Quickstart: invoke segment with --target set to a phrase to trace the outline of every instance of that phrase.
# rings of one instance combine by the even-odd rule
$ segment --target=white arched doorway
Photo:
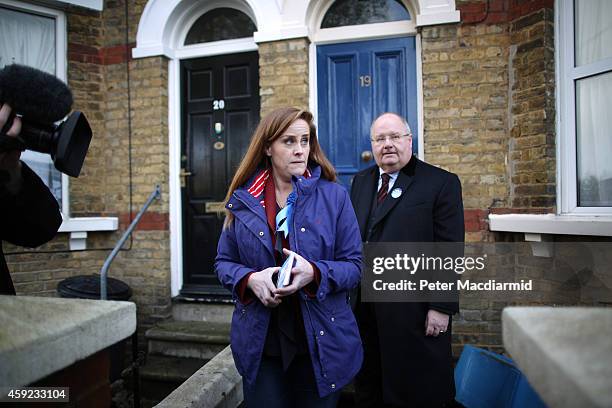
[[[208,242],[217,232],[208,230],[220,227],[217,218],[218,204],[222,199],[222,194],[213,181],[226,185],[228,175],[213,172],[213,170],[233,167],[222,163],[218,160],[236,160],[229,156],[227,146],[239,144],[236,136],[230,135],[238,132],[236,123],[244,122],[231,104],[250,105],[249,112],[257,110],[257,119],[249,115],[243,128],[250,128],[258,120],[259,108],[258,64],[257,49],[253,36],[262,13],[267,13],[260,3],[246,0],[180,1],[149,1],[141,17],[136,47],[132,54],[137,58],[162,55],[168,58],[168,104],[169,170],[171,294],[214,296],[223,292],[216,279],[212,265],[216,243]],[[219,19],[238,18],[251,24],[250,34],[230,35],[225,24],[205,23],[209,17]],[[247,94],[251,105],[238,95],[242,90],[231,91],[220,78],[233,74],[232,84],[237,84],[241,81],[249,87]],[[198,41],[196,25],[202,25],[203,37]],[[209,268],[194,269],[195,264],[209,263]],[[206,251],[196,248],[203,243],[211,247]],[[239,138],[244,139],[246,131],[242,128]],[[256,107],[251,106],[255,97]],[[233,121],[230,127],[226,121]],[[239,33],[243,27],[237,27]]]

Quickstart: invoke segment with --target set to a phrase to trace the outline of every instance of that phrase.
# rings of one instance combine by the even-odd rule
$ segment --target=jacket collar
[[[375,211],[371,227],[374,228],[406,195],[408,189],[414,181],[415,171],[418,159],[413,155],[407,164],[401,169],[390,193],[380,206]],[[394,199],[391,193],[396,190],[402,191],[401,192],[400,196]]]
[[[368,226],[368,219],[373,216],[369,228],[374,229],[397,204],[406,195],[409,188],[414,182],[417,164],[419,160],[413,155],[408,163],[401,169],[395,182],[392,191],[396,189],[401,189],[402,194],[396,199],[389,197],[371,214],[374,197],[376,196],[378,182],[380,175],[378,166],[373,166],[364,174],[363,178],[364,182],[360,184],[360,190],[351,196],[356,199],[355,208],[363,240],[367,240],[369,232],[365,230]]]
[[[266,220],[264,208],[264,194],[266,181],[272,176],[272,171],[268,168],[259,168],[254,174],[244,185],[236,189],[227,206],[230,210],[235,206],[234,197],[244,204],[264,220]],[[292,181],[293,189],[297,192],[298,196],[310,194],[316,186],[321,174],[321,169],[319,165],[311,163],[304,174],[298,177],[292,175]],[[228,206],[232,203],[232,207]]]
[[[320,178],[321,172],[321,168],[319,165],[310,163],[304,175],[297,177],[292,175],[292,183],[294,191],[298,194],[298,198],[301,195],[309,195],[313,191],[317,184]]]

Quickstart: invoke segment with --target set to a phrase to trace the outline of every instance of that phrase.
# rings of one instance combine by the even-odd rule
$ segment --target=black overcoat
[[[62,219],[58,204],[53,195],[38,176],[26,165],[22,163],[22,186],[18,194],[13,195],[0,186],[0,240],[9,242],[16,245],[28,247],[36,247],[52,239],[61,225]],[[13,285],[0,243],[0,295],[15,294]]]
[[[450,323],[447,332],[437,337],[425,336],[425,319],[429,308],[451,314],[458,312],[458,303],[358,303],[357,315],[364,344],[365,358],[364,364],[356,382],[358,399],[363,402],[362,406],[380,406],[382,402],[399,406],[435,406],[453,399],[455,392],[452,364],[451,345],[452,332]],[[394,199],[390,193],[377,211],[371,211],[379,180],[379,168],[375,165],[355,175],[352,185],[351,196],[364,242],[439,242],[443,241],[464,242],[464,226],[461,184],[456,175],[421,161],[413,156],[409,162],[399,173],[392,190],[398,188],[402,190],[402,195]],[[382,377],[382,385],[373,379]]]

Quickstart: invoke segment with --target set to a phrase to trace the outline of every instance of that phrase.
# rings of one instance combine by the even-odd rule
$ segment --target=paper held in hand
[[[290,252],[290,254],[285,261],[282,266],[279,272],[278,277],[277,284],[277,288],[282,288],[289,285],[291,274],[291,270],[293,267],[295,256],[295,252]]]

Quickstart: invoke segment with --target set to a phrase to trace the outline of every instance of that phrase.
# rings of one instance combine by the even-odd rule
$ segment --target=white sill
[[[64,3],[72,4],[86,8],[93,9],[93,10],[102,11],[103,9],[103,0],[58,0],[59,2]]]
[[[70,241],[69,239],[70,250],[86,250],[86,245],[87,233],[97,231],[114,231],[118,230],[118,217],[75,217],[63,220],[58,232],[70,232]]]
[[[517,232],[529,234],[547,234],[570,235],[603,236],[612,236],[612,216],[608,215],[602,216],[583,216],[544,214],[489,214],[490,231]]]

